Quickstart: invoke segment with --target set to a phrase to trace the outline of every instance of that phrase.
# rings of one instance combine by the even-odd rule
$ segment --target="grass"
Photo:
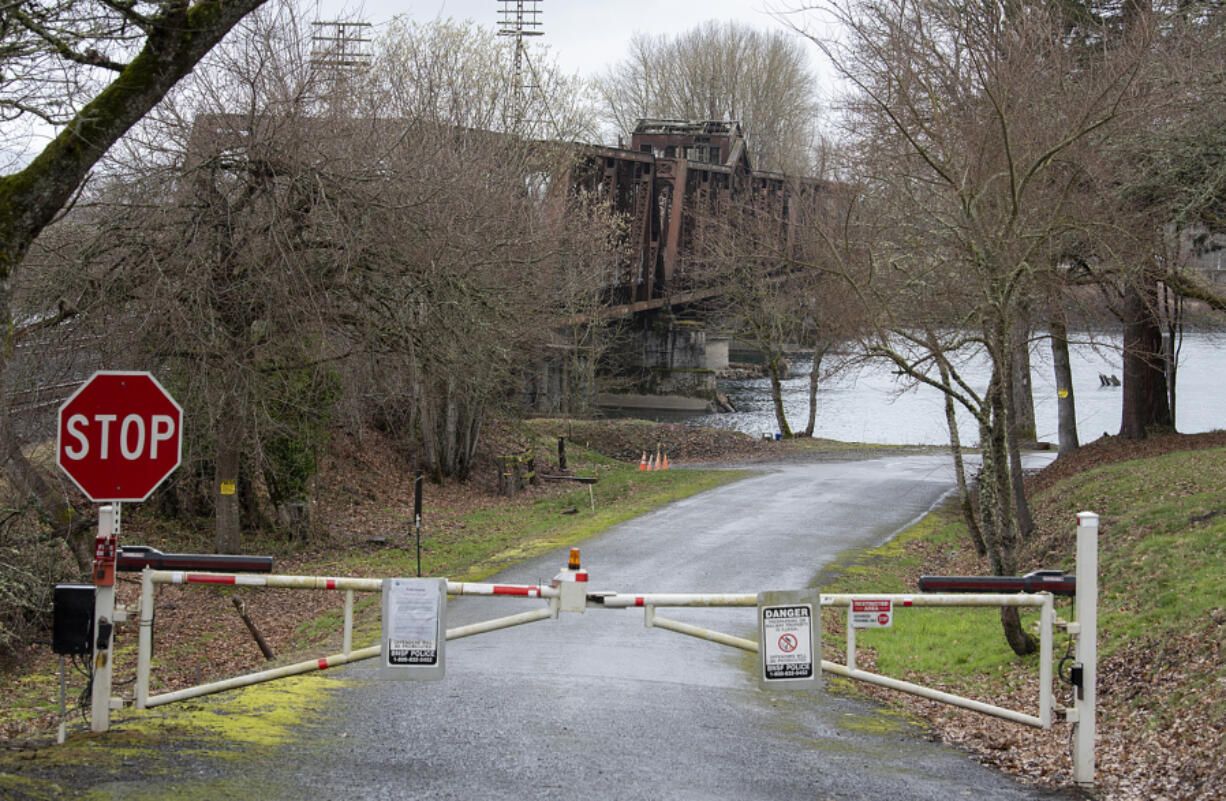
[[[857,650],[870,649],[876,657],[876,672],[895,677],[921,676],[930,682],[1001,674],[1011,666],[1033,662],[1037,667],[1037,658],[1017,658],[1002,637],[998,612],[995,608],[896,608],[891,628],[857,630]],[[928,515],[881,547],[857,554],[853,559],[829,567],[821,592],[917,593],[916,577],[923,569],[924,555],[933,551],[960,551],[968,540],[964,525],[949,509]],[[844,631],[846,610],[825,610],[822,625]],[[842,639],[827,644],[844,653]],[[1037,614],[1023,614],[1023,621],[1037,620]]]
[[[1221,491],[1226,470],[1226,449],[1210,448],[1149,457],[1092,468],[1052,484],[1030,498],[1039,531],[1021,550],[1022,571],[1051,567],[1074,570],[1075,513],[1089,510],[1100,514],[1099,565],[1099,778],[1104,798],[1157,797],[1162,781],[1184,781],[1192,799],[1208,775],[1212,786],[1221,786],[1221,739],[1212,747],[1181,740],[1226,729],[1226,597],[1221,584],[1226,572],[1226,498]],[[1038,656],[1017,657],[1005,643],[996,610],[896,610],[893,628],[857,632],[859,659],[876,663],[874,671],[994,702],[1009,697],[1013,708],[1032,703]],[[822,592],[915,592],[918,572],[986,573],[986,566],[976,563],[964,524],[953,509],[938,510],[878,550],[858,555],[826,572]],[[1010,765],[1001,748],[1030,749],[1028,776],[1058,782],[1067,781],[1067,757],[1059,738],[1023,740],[1011,729],[995,729],[980,742],[966,733],[979,722],[956,722],[953,737],[993,764]],[[841,629],[844,618],[827,609],[824,625]],[[1070,601],[1057,598],[1057,616],[1071,619]],[[823,638],[840,662],[840,636]],[[889,700],[912,709],[924,708],[895,693]],[[1056,657],[1064,653],[1066,639],[1056,632]],[[939,726],[945,713],[928,711],[930,721]]]
[[[1132,643],[1157,641],[1204,624],[1226,607],[1221,578],[1226,574],[1226,498],[1221,491],[1226,468],[1226,448],[1177,453],[1102,467],[1079,475],[1035,498],[1036,508],[1062,507],[1095,510],[1102,516],[1100,546],[1100,614],[1104,635],[1099,649],[1105,657]]]
[[[472,581],[482,579],[513,564],[577,542],[672,501],[678,500],[747,477],[747,471],[702,471],[680,470],[641,472],[634,467],[614,462],[607,467],[593,490],[596,510],[592,511],[586,486],[561,495],[535,498],[488,509],[478,509],[459,516],[452,526],[466,532],[462,535],[436,539],[428,530],[423,535],[422,574]],[[412,542],[403,547],[352,553],[318,565],[350,575],[416,575],[416,550]]]

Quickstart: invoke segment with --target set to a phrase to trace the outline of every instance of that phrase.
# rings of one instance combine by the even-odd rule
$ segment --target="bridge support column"
[[[603,406],[649,410],[662,410],[698,413],[715,410],[718,401],[714,370],[708,359],[713,356],[726,362],[726,341],[720,339],[712,348],[703,322],[678,320],[671,315],[657,312],[639,316],[623,356],[623,372],[631,385],[629,394],[601,395],[597,403]]]

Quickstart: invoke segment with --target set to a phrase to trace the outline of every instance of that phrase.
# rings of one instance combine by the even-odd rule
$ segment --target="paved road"
[[[1053,797],[985,769],[960,752],[928,742],[915,730],[884,724],[872,706],[823,693],[797,694],[755,688],[755,659],[735,650],[658,629],[644,629],[640,611],[593,610],[450,643],[444,682],[378,682],[371,667],[350,667],[352,686],[339,692],[332,721],[307,732],[285,768],[272,765],[259,783],[264,800],[299,796],[375,799],[727,799],[733,801],[806,799],[1032,799]],[[686,500],[611,530],[583,545],[583,562],[591,573],[591,588],[632,592],[749,592],[806,587],[824,565],[848,549],[876,545],[931,507],[951,487],[952,475],[944,457],[908,456],[859,462],[779,465],[770,473]],[[526,610],[540,601],[462,598],[448,605],[451,625]],[[754,637],[752,610],[669,610],[670,617]],[[499,581],[528,583],[548,579],[565,563],[561,551],[505,572]]]

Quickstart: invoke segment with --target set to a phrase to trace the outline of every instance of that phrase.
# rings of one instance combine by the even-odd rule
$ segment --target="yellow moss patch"
[[[285,678],[166,707],[178,707],[170,713],[175,724],[190,729],[202,729],[219,736],[234,745],[274,745],[292,738],[295,730],[310,718],[323,711],[332,693],[348,683],[343,680],[314,675]],[[158,725],[155,719],[147,719],[136,724],[143,728]]]

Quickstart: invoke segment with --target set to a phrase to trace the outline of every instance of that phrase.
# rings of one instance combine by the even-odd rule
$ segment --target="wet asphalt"
[[[641,610],[593,610],[453,642],[447,646],[447,677],[441,682],[381,682],[370,663],[345,670],[351,684],[336,695],[327,721],[307,732],[286,761],[261,786],[284,788],[284,795],[261,793],[265,799],[300,796],[373,799],[726,799],[736,801],[924,799],[1035,799],[1064,797],[1029,787],[981,766],[964,753],[929,741],[922,731],[868,704],[825,692],[762,691],[756,685],[756,658],[730,648],[643,625]],[[953,485],[947,457],[923,455],[840,463],[792,464],[770,467],[765,474],[679,502],[610,530],[581,546],[592,589],[625,592],[748,592],[809,587],[823,567],[850,550],[877,545],[932,507]],[[526,599],[460,598],[448,604],[449,626],[533,609],[542,602]],[[662,615],[756,639],[752,609],[671,609]],[[507,570],[496,580],[509,583],[547,582],[565,563],[564,551]]]

